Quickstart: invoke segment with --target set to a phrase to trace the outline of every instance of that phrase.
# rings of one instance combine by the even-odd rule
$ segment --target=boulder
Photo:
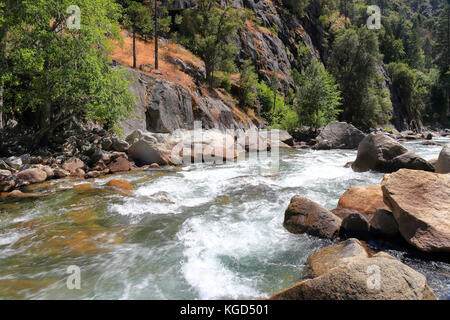
[[[436,172],[439,173],[443,174],[450,173],[450,144],[447,144],[442,150],[439,156],[438,160],[436,164]]]
[[[336,245],[322,248],[310,254],[307,261],[309,272],[313,277],[317,277],[328,272],[332,269],[346,264],[352,261],[353,259],[368,258],[369,254],[365,246],[362,245],[360,241],[354,238],[350,238]]]
[[[434,167],[428,162],[417,155],[409,151],[402,145],[393,139],[383,134],[374,134],[372,133],[364,138],[358,148],[358,152],[357,157],[351,168],[357,172],[363,172],[373,170],[388,173],[394,172],[402,168],[429,171],[434,171]]]
[[[109,168],[111,173],[124,172],[128,171],[132,168],[133,164],[125,158],[123,157],[119,157],[109,164],[108,168]]]
[[[364,239],[370,237],[370,229],[368,220],[362,215],[358,213],[351,213],[345,217],[342,221],[341,225],[340,232],[344,237],[354,237],[360,239]]]
[[[40,183],[44,182],[47,178],[47,173],[44,171],[38,168],[30,168],[17,173],[16,178],[17,176],[17,181],[19,186],[25,186],[31,184]]]
[[[53,169],[54,175],[55,178],[59,179],[64,178],[70,175],[70,172],[58,167]]]
[[[399,230],[398,225],[391,211],[383,210],[377,210],[377,211],[369,221],[370,228],[370,232],[375,235],[385,238],[391,238],[395,237],[399,235]]]
[[[306,198],[299,196],[294,196],[285,212],[284,222],[284,226],[289,232],[298,234],[305,233],[315,236],[332,239],[336,238],[338,236],[341,223],[341,219],[320,205]]]
[[[117,138],[113,138],[112,141],[111,149],[118,152],[125,152],[128,150],[129,146],[129,144],[125,141]]]
[[[63,164],[62,168],[67,171],[72,175],[79,171],[78,169],[83,169],[85,166],[84,162],[79,159],[74,157],[68,160]]]
[[[344,122],[331,122],[321,132],[316,139],[317,141],[315,148],[319,150],[338,149],[357,149],[359,144],[364,138],[366,135],[358,129],[352,125]]]
[[[34,193],[24,193],[19,190],[15,190],[13,191],[12,191],[3,195],[2,196],[2,197],[7,198],[14,198],[19,199],[30,198],[34,198],[41,197],[42,195]]]
[[[294,140],[293,138],[287,131],[278,129],[272,129],[268,130],[259,130],[259,135],[261,138],[268,139],[269,143],[269,144],[273,144],[272,142],[274,139],[274,137],[277,137],[279,142],[280,142],[289,146],[294,146]],[[249,130],[250,133],[253,130]]]
[[[345,192],[341,197],[338,204],[337,208],[331,211],[341,218],[345,218],[349,213],[356,212],[363,215],[367,218],[369,218],[376,213],[377,210],[381,209],[390,210],[385,204],[383,200],[383,193],[380,185],[372,185],[370,186],[358,186],[352,187]]]
[[[172,139],[170,135],[166,134],[145,133],[139,130],[136,130],[127,137],[127,142],[129,142],[131,146],[128,150],[128,155],[136,161],[138,165],[145,165],[155,163],[162,165],[171,164],[171,151],[179,141]]]
[[[4,161],[0,159],[0,170],[15,171],[13,170],[15,169],[10,166]]]
[[[288,289],[271,296],[271,300],[436,300],[436,296],[429,287],[425,276],[397,260],[393,257],[381,251],[369,258],[362,255],[358,257],[348,260],[348,263],[333,268],[316,278],[303,281]]]
[[[21,167],[22,163],[22,159],[19,157],[15,157],[13,156],[3,160],[10,166],[10,167],[16,170],[17,170]]]
[[[9,174],[3,171],[5,170],[1,170],[0,173],[0,192],[7,192],[14,188],[16,184],[16,177],[13,175],[9,173]]]
[[[399,231],[405,240],[422,251],[431,252],[450,252],[450,175],[402,169],[395,173],[389,175],[385,175],[382,182],[382,188],[385,202],[390,208],[399,226]]]

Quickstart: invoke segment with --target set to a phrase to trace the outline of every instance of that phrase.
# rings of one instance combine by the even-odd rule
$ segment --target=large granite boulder
[[[138,165],[146,165],[150,164],[167,165],[171,164],[178,165],[184,163],[199,163],[203,162],[212,163],[221,163],[232,160],[245,153],[245,147],[235,142],[235,136],[219,130],[177,130],[171,134],[167,134],[144,132],[137,130],[127,137],[127,142],[131,145],[127,152],[129,156],[135,160]]]
[[[294,196],[285,212],[284,226],[289,232],[298,234],[305,233],[315,236],[332,239],[336,238],[339,233],[341,223],[341,219],[320,205],[306,198],[299,196]]]
[[[358,250],[354,251],[360,256],[344,259],[335,258],[334,268],[324,268],[324,273],[315,278],[303,281],[290,288],[271,296],[271,300],[436,300],[436,296],[429,287],[425,276],[402,263],[391,256],[383,252],[378,253],[369,258]]]
[[[359,145],[357,157],[355,161],[352,165],[352,169],[357,172],[363,172],[373,170],[388,173],[394,172],[402,168],[429,171],[433,172],[434,168],[431,164],[417,155],[411,152],[398,142],[388,136],[381,134],[374,134],[372,133],[364,138]]]
[[[447,174],[445,173],[450,173],[450,144],[447,144],[442,150],[440,154],[435,167],[436,167],[436,172],[438,173]]]
[[[357,149],[359,144],[363,140],[366,135],[358,129],[352,125],[344,122],[331,122],[325,127],[316,139],[317,141],[315,148],[320,150],[339,149]]]
[[[307,266],[308,272],[312,277],[317,277],[330,271],[332,269],[347,264],[355,259],[368,258],[369,254],[367,248],[358,240],[354,238],[350,238],[336,245],[322,248],[310,254],[307,261]]]
[[[450,252],[450,175],[402,169],[395,173],[385,176],[382,183],[382,188],[385,202],[390,208],[399,226],[399,230],[404,239],[414,246],[423,251],[430,252]]]
[[[356,212],[363,215],[369,219],[375,214],[377,210],[382,209],[388,210],[389,209],[385,204],[383,200],[383,194],[380,185],[373,185],[369,186],[356,186],[349,189],[343,194],[339,200],[337,208],[331,211],[341,218],[345,218],[345,216]]]

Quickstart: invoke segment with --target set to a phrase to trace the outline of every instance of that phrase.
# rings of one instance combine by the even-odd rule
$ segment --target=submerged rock
[[[357,149],[359,144],[363,140],[366,135],[358,129],[352,125],[345,122],[331,122],[325,127],[316,139],[317,141],[315,148],[319,150],[338,149]]]
[[[423,251],[430,252],[450,252],[450,175],[402,169],[395,173],[385,176],[382,183],[384,198],[385,203],[389,206],[399,226],[399,230],[404,239],[414,246]]]
[[[363,172],[373,170],[388,173],[394,172],[402,168],[429,171],[434,171],[434,167],[428,162],[417,155],[411,152],[399,143],[386,135],[380,134],[370,134],[363,139],[358,148],[358,152],[356,160],[352,165],[352,169],[357,172]]]
[[[285,213],[284,226],[289,232],[298,234],[305,233],[315,236],[332,239],[336,238],[338,236],[341,223],[341,219],[329,211],[318,204],[306,198],[300,196],[296,196],[291,199],[291,201]]]
[[[120,179],[113,179],[106,183],[106,187],[107,186],[113,187],[121,189],[125,191],[132,191],[133,189],[129,181]]]
[[[436,172],[439,173],[443,174],[450,173],[450,144],[447,144],[442,150],[440,154],[435,167],[436,167]]]

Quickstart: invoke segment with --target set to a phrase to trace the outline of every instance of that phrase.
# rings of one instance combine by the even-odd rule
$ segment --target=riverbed
[[[266,298],[271,294],[289,287],[306,278],[302,271],[308,255],[315,250],[334,242],[306,235],[295,235],[288,232],[282,226],[285,210],[292,196],[299,194],[319,203],[329,209],[335,208],[340,196],[351,186],[380,184],[383,174],[374,172],[356,173],[343,165],[356,158],[356,151],[350,150],[317,151],[305,150],[281,151],[279,170],[271,173],[260,169],[268,163],[251,159],[219,165],[191,165],[176,169],[154,169],[90,180],[64,179],[29,187],[28,191],[43,194],[40,198],[0,202],[0,299],[245,299]],[[404,251],[390,249],[389,252],[426,276],[431,287],[441,299],[450,299],[450,262],[418,259]],[[442,147],[421,145],[422,141],[404,143],[408,148],[428,160],[437,158]],[[130,181],[135,191],[132,196],[102,187],[108,180],[120,178]],[[68,266],[80,267],[81,288],[71,290],[67,288]],[[448,143],[450,139],[436,139],[437,142]],[[84,186],[88,181],[92,186]]]

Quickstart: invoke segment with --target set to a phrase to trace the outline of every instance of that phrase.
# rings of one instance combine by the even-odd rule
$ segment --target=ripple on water
[[[279,172],[260,172],[258,165],[249,160],[230,164],[213,166],[203,165],[189,166],[180,171],[144,171],[114,176],[130,180],[135,190],[133,196],[127,197],[97,190],[93,192],[78,192],[71,189],[72,183],[62,183],[49,186],[50,190],[61,190],[40,199],[8,203],[1,206],[0,225],[0,281],[7,280],[9,291],[0,285],[0,298],[11,297],[16,287],[14,297],[50,299],[229,299],[266,297],[303,279],[302,269],[310,252],[332,242],[305,235],[292,235],[282,227],[285,209],[294,194],[304,195],[330,209],[334,208],[343,192],[353,185],[380,184],[383,175],[378,173],[355,173],[344,165],[356,157],[356,151],[339,150],[325,151],[299,150],[294,152],[282,153]],[[405,256],[401,251],[389,251],[414,268],[426,274],[433,289],[443,298],[448,293],[448,275],[450,264],[442,262],[426,262]],[[83,287],[79,292],[69,291],[65,288],[66,268],[73,263],[82,267]],[[436,158],[441,150],[439,146],[422,146],[420,142],[407,142],[408,148],[427,159]],[[30,252],[34,246],[46,248],[53,243],[62,248],[57,254],[45,257],[45,250]],[[79,251],[77,245],[91,242],[102,250]],[[71,247],[65,244],[68,239],[57,239],[71,236],[75,241]],[[103,185],[113,177],[94,180],[99,185]],[[267,167],[267,161],[263,160],[260,164]],[[90,208],[94,211],[89,214],[85,210]],[[91,234],[108,236],[90,237]],[[450,139],[437,140],[447,143]],[[113,241],[119,236],[122,241]],[[23,223],[21,230],[16,227]],[[30,290],[22,290],[29,285]]]

